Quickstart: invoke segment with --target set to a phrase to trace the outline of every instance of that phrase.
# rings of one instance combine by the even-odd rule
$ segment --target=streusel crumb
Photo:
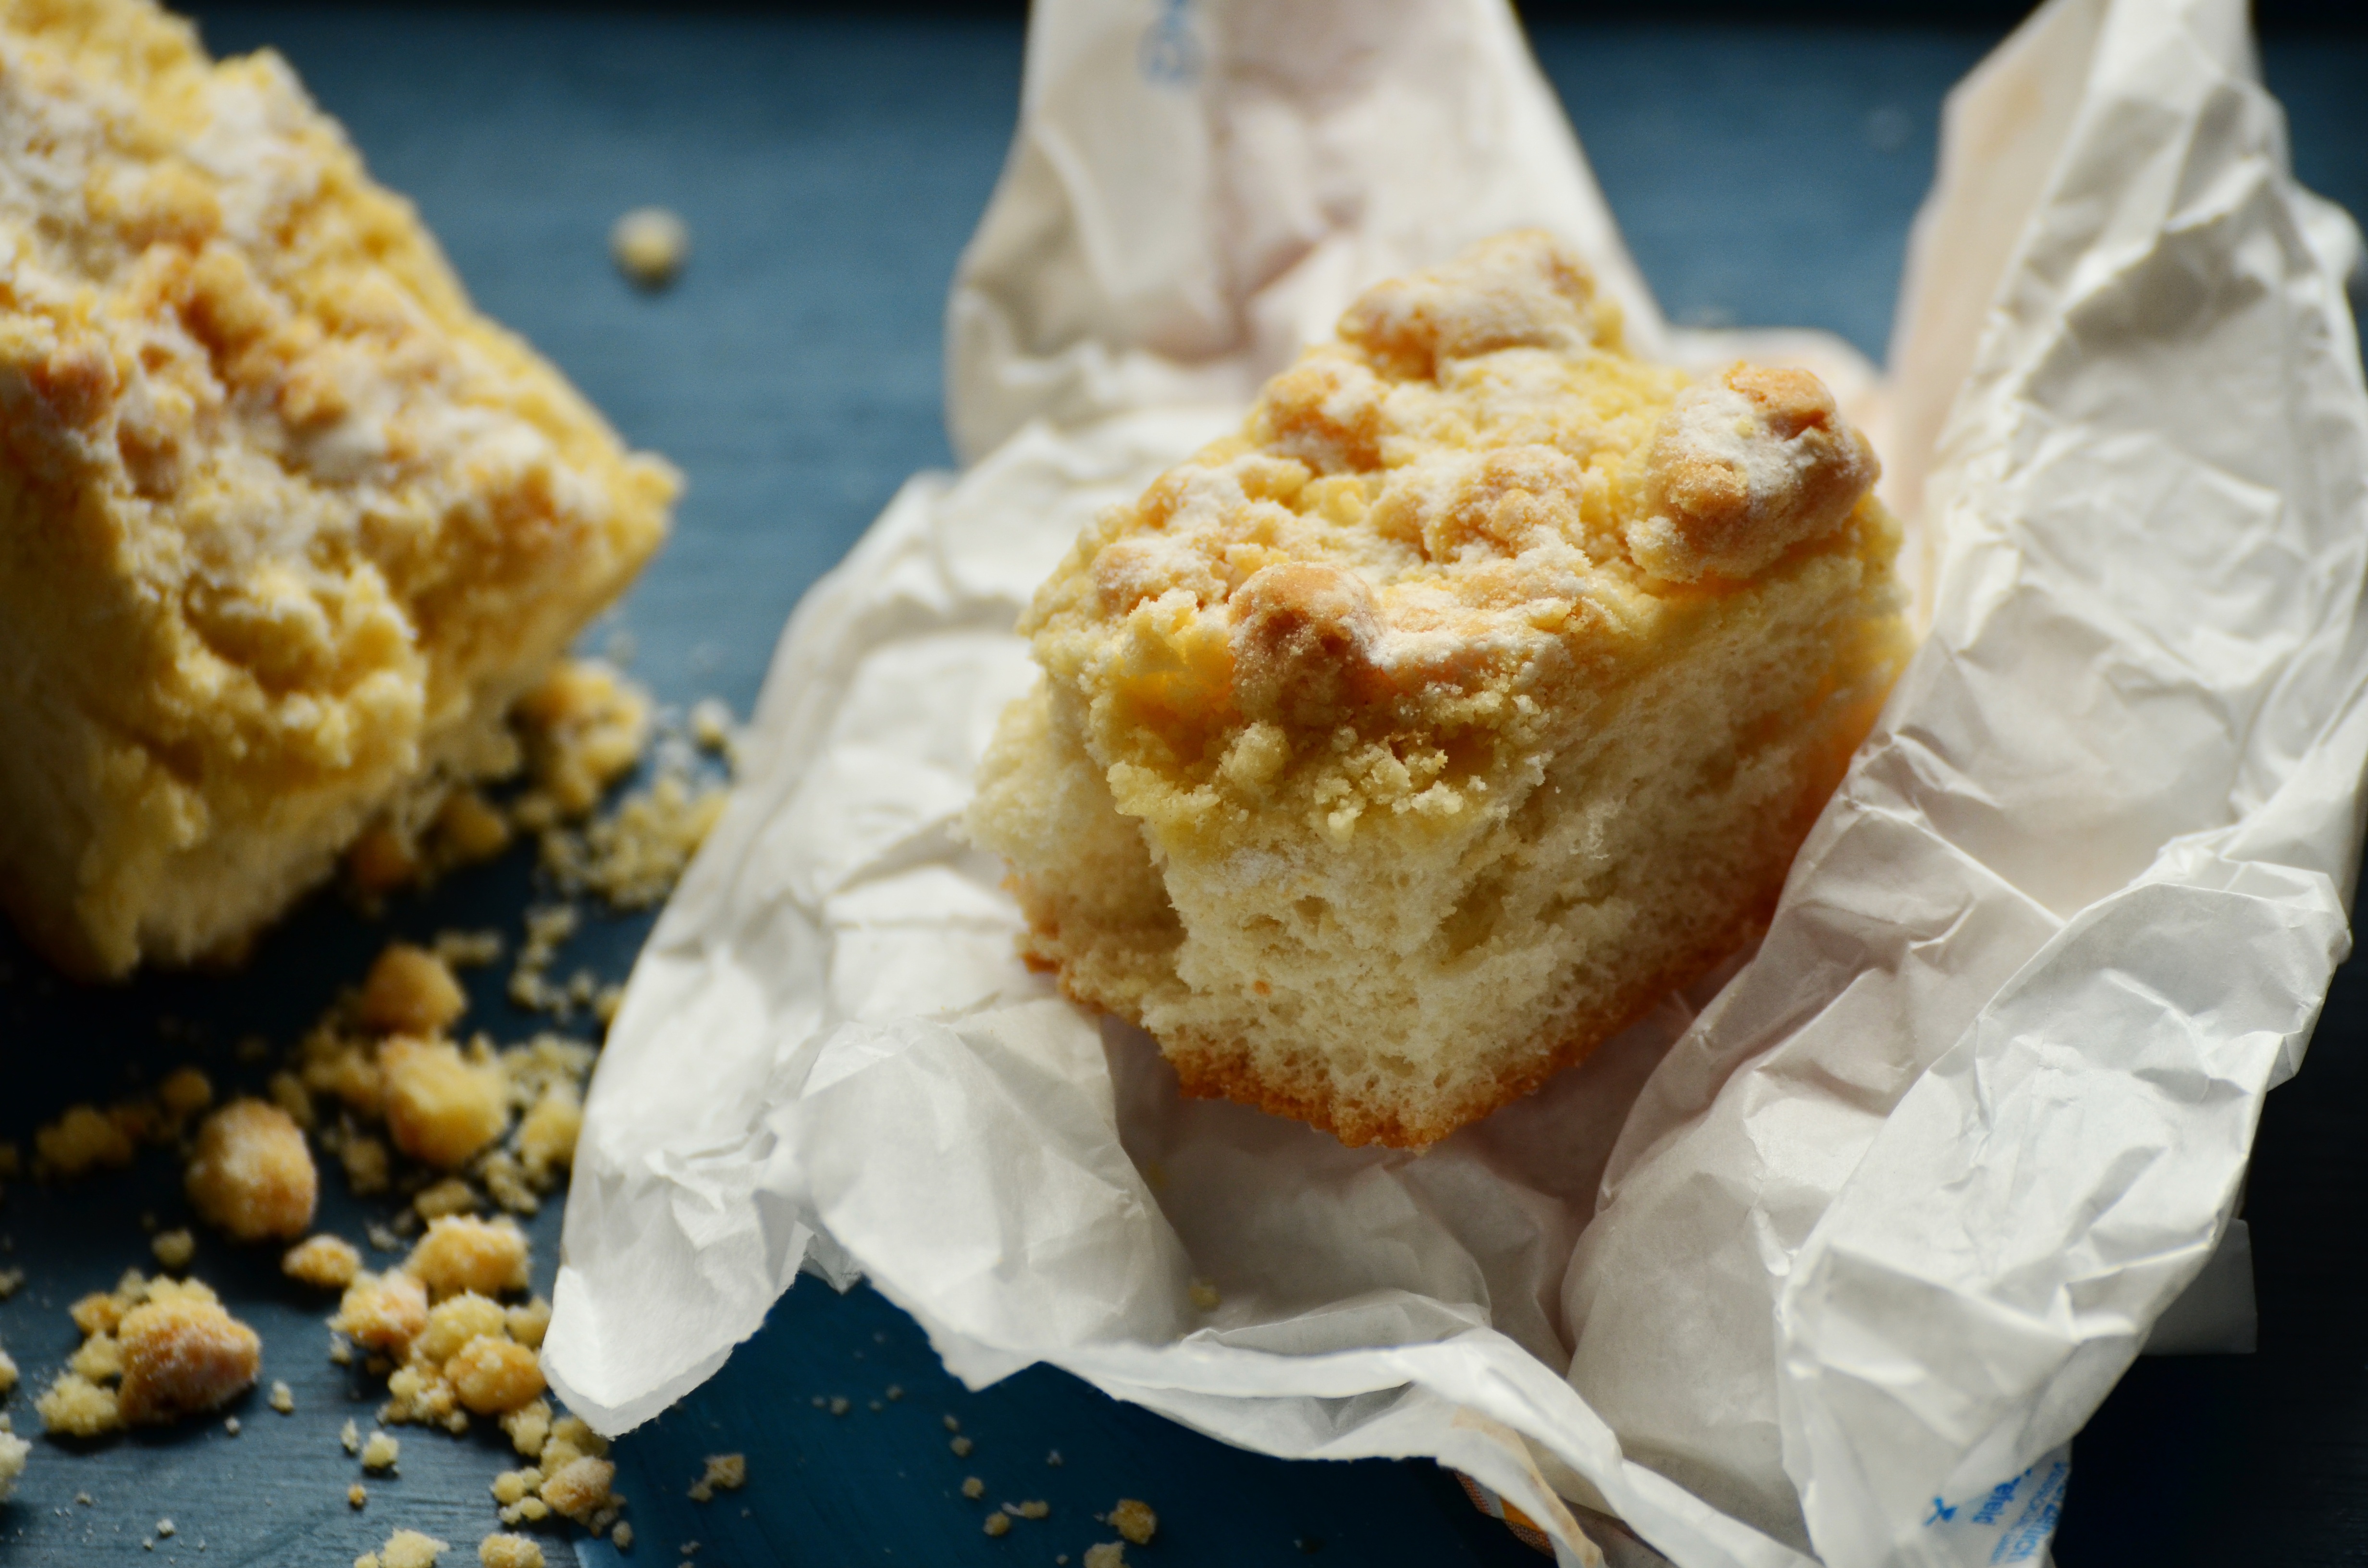
[[[311,1237],[290,1250],[282,1259],[282,1271],[291,1278],[318,1288],[342,1290],[352,1283],[359,1273],[360,1256],[358,1249],[341,1237],[323,1233]]]
[[[56,1122],[38,1128],[35,1134],[35,1171],[42,1176],[73,1179],[97,1169],[128,1166],[137,1151],[134,1142],[115,1121],[91,1105],[84,1104],[70,1107]]]
[[[199,1215],[236,1240],[246,1242],[302,1236],[312,1220],[317,1199],[318,1176],[302,1130],[284,1109],[252,1098],[241,1098],[215,1112],[201,1127],[186,1176],[186,1190]]]
[[[521,1290],[528,1285],[529,1244],[524,1233],[506,1217],[488,1221],[465,1215],[435,1219],[404,1264],[404,1272],[424,1283],[436,1299],[465,1290],[490,1296]]]
[[[0,1503],[6,1503],[27,1467],[30,1446],[26,1440],[8,1432],[0,1431]]]
[[[466,1056],[450,1040],[396,1037],[383,1046],[379,1062],[384,1077],[384,1116],[393,1141],[404,1153],[440,1169],[456,1169],[502,1136],[508,1124],[508,1104],[502,1074],[491,1061],[474,1053]]]
[[[600,660],[572,660],[560,662],[518,708],[527,728],[529,755],[537,787],[564,817],[590,812],[608,786],[635,767],[649,733],[649,697],[613,666]]]
[[[428,1295],[422,1282],[408,1273],[397,1270],[380,1275],[359,1273],[344,1293],[337,1314],[330,1320],[330,1327],[359,1346],[395,1357],[406,1356],[413,1340],[426,1329],[428,1320]]]
[[[541,1499],[558,1513],[579,1523],[588,1522],[598,1512],[610,1506],[615,1498],[611,1487],[616,1467],[607,1460],[586,1457],[573,1460],[545,1478],[540,1489]]]
[[[155,1297],[126,1315],[115,1332],[122,1348],[123,1371],[119,1395],[123,1420],[133,1425],[166,1422],[186,1415],[214,1409],[253,1384],[260,1367],[261,1342],[254,1331],[209,1298],[181,1294]]]
[[[509,1534],[494,1534],[486,1537],[480,1544],[479,1554],[482,1568],[544,1568],[545,1559],[542,1545],[530,1538]]]
[[[1147,1504],[1136,1499],[1121,1498],[1110,1512],[1108,1522],[1128,1541],[1138,1546],[1148,1544],[1155,1535],[1158,1523],[1156,1514]]]
[[[467,996],[446,962],[435,953],[408,943],[393,943],[384,949],[370,970],[357,1003],[357,1017],[363,1026],[378,1033],[433,1037],[441,1034],[466,1011]]]

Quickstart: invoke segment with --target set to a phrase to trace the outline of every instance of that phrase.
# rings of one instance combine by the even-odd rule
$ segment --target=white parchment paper
[[[2368,737],[2368,406],[2342,286],[2354,231],[2291,182],[2277,108],[2256,84],[2241,0],[2055,0],[1952,97],[1940,181],[1918,226],[1886,381],[1829,339],[1762,338],[1753,351],[1814,360],[1875,429],[1893,498],[1913,513],[1926,642],[1804,849],[1765,941],[1542,1091],[1418,1156],[1365,1149],[1232,1105],[1184,1101],[1152,1043],[1067,1005],[1018,962],[1000,870],[952,831],[997,711],[1033,677],[1013,619],[1083,521],[1235,421],[1257,386],[1364,286],[1519,223],[1555,229],[1591,258],[1646,350],[1707,361],[1736,347],[1664,328],[1502,0],[1038,0],[1018,141],[949,307],[950,418],[967,472],[916,478],[783,633],[734,800],[644,951],[593,1086],[544,1365],[573,1407],[609,1432],[643,1421],[713,1371],[801,1270],[872,1278],[973,1384],[1044,1359],[1227,1440],[1293,1456],[1432,1455],[1477,1477],[1542,1524],[1564,1562],[1974,1564],[2041,1560],[2066,1487],[2066,1444],[2225,1237],[2263,1094],[2296,1068],[2347,932]]]

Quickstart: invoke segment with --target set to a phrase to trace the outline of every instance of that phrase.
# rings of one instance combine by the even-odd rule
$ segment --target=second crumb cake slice
[[[1574,256],[1542,234],[1489,241],[1451,265],[1368,291],[1325,345],[1268,385],[1240,436],[1215,444],[1087,529],[1024,618],[1044,678],[1007,713],[983,767],[970,831],[1009,860],[1030,930],[1024,949],[1078,1000],[1138,1023],[1156,1038],[1190,1093],[1230,1096],[1328,1128],[1344,1141],[1421,1147],[1532,1088],[1745,943],[1771,911],[1793,856],[1883,700],[1909,647],[1891,569],[1899,532],[1871,492],[1877,461],[1813,376],[1740,364],[1702,383],[1625,353],[1616,314]]]
[[[211,62],[188,24],[140,0],[0,0],[0,901],[45,950],[75,971],[120,974],[145,957],[178,961],[233,951],[310,884],[371,820],[416,821],[454,781],[502,768],[514,758],[504,714],[586,620],[621,590],[661,540],[677,480],[661,461],[627,453],[593,409],[521,342],[477,314],[408,204],[372,185],[338,126],[315,109],[278,56]]]

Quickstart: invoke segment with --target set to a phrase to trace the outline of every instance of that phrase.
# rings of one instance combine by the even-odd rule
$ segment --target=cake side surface
[[[677,480],[662,461],[627,452],[591,407],[518,339],[477,315],[409,205],[371,184],[351,147],[274,54],[213,63],[185,23],[140,0],[17,0],[0,6],[0,725],[33,739],[0,764],[0,901],[44,949],[79,973],[122,973],[144,957],[181,962],[232,951],[313,882],[371,819],[422,815],[450,785],[515,763],[501,715],[589,617],[621,591],[663,537]]]
[[[1898,529],[1870,494],[1876,460],[1813,377],[1742,364],[1703,382],[1630,358],[1581,266],[1545,236],[1510,234],[1445,267],[1372,290],[1344,316],[1339,335],[1270,383],[1244,426],[1088,528],[1027,615],[1044,683],[1008,714],[982,775],[970,831],[1011,861],[1031,960],[1056,969],[1071,995],[1145,1027],[1194,1093],[1223,1094],[1325,1126],[1348,1142],[1422,1146],[1539,1084],[1745,943],[1773,907],[1793,857],[1904,661],[1907,640],[1890,569]]]

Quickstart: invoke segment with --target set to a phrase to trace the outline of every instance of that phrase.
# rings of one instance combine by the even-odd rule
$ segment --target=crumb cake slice
[[[503,713],[589,618],[621,590],[662,538],[677,481],[663,462],[626,452],[595,411],[523,343],[477,314],[408,204],[371,184],[351,145],[272,53],[213,64],[187,24],[140,0],[0,0],[0,900],[37,945],[74,972],[120,975],[145,958],[176,961],[229,954],[312,883],[371,820],[418,821],[458,782],[515,763]]]
[[[1079,1001],[1138,1023],[1157,1039],[1190,1094],[1232,1097],[1326,1128],[1345,1142],[1421,1147],[1530,1090],[1747,942],[1771,911],[1793,854],[1883,701],[1909,646],[1891,568],[1899,532],[1871,492],[1877,460],[1811,375],[1739,364],[1704,382],[1626,355],[1616,313],[1573,256],[1543,234],[1510,233],[1444,267],[1369,290],[1323,345],[1268,385],[1239,436],[1216,443],[1094,524],[1042,587],[1022,623],[1045,675],[1002,719],[967,822],[975,841],[1007,857],[1030,928],[1023,949]]]

